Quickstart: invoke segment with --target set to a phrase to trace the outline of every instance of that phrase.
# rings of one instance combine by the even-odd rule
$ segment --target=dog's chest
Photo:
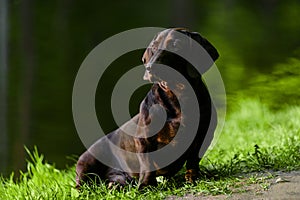
[[[151,129],[151,123],[156,121],[157,119],[162,120],[166,120],[159,124],[164,124],[155,135],[151,138],[152,142],[156,143],[158,149],[168,144],[176,145],[176,142],[172,139],[176,136],[181,120],[181,114],[180,105],[174,93],[170,90],[164,90],[156,84],[154,84],[151,90],[146,97],[143,102],[142,108],[141,112],[144,119],[145,125]],[[166,118],[162,118],[161,110],[152,108],[159,105],[161,109],[164,109]],[[147,133],[152,132],[150,129]]]

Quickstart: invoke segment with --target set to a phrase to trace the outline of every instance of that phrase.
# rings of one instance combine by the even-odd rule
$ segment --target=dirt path
[[[300,171],[294,171],[290,172],[276,172],[272,173],[276,177],[268,179],[263,179],[269,175],[265,174],[260,174],[257,176],[262,177],[263,182],[243,186],[239,188],[230,195],[226,195],[208,196],[201,195],[197,196],[193,195],[187,195],[184,197],[174,197],[166,198],[171,200],[176,199],[189,199],[200,200],[198,199],[205,200],[221,200],[225,199],[236,200],[300,200]]]

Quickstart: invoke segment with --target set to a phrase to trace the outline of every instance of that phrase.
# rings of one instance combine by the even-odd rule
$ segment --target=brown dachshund
[[[124,185],[135,177],[139,178],[139,188],[149,185],[157,185],[156,176],[173,177],[186,163],[186,180],[192,182],[199,176],[199,164],[200,160],[199,153],[205,137],[208,134],[213,134],[217,122],[215,110],[208,91],[202,80],[200,73],[205,72],[219,56],[217,50],[205,39],[197,33],[188,31],[187,29],[176,28],[174,29],[168,29],[159,33],[152,41],[144,53],[142,60],[146,68],[144,79],[154,83],[152,87],[140,105],[140,111],[133,119],[123,125],[123,126],[95,142],[88,150],[81,155],[77,163],[76,170],[76,186],[80,187],[81,184],[90,180],[95,176],[108,182],[110,186],[115,183]],[[211,58],[211,62],[203,62],[200,67],[202,69],[207,68],[199,73],[191,63],[178,54],[182,53],[193,54],[192,40],[200,44]],[[163,71],[162,65],[168,66],[180,73],[188,82],[195,93],[198,106],[192,101],[186,85],[187,84]],[[199,107],[199,118],[196,122],[196,128],[195,135],[191,135],[186,129],[190,121],[195,121],[190,108],[185,112],[182,111],[187,107],[192,108]],[[177,158],[172,160],[166,164],[163,160],[173,156],[173,153],[160,151],[168,146]],[[179,149],[184,151],[182,152],[176,151]],[[156,152],[155,156],[151,155]],[[183,35],[187,37],[179,37]],[[184,146],[188,147],[181,149]]]

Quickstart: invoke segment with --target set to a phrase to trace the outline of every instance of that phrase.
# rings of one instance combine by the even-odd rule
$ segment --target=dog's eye
[[[176,40],[172,42],[172,46],[175,47],[178,45],[178,40]]]
[[[168,48],[171,50],[175,51],[179,49],[180,43],[179,45],[179,40],[177,39],[170,41],[168,45]]]
[[[150,72],[151,71],[151,67],[147,66],[149,67],[146,67],[146,70]]]
[[[152,54],[153,53],[155,53],[158,49],[158,45],[160,44],[156,41],[153,41],[151,45]]]
[[[151,50],[152,50],[153,53],[157,51],[157,46],[152,46]]]

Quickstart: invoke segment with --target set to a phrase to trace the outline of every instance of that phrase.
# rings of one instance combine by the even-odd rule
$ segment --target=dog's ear
[[[200,78],[201,76],[199,72],[195,69],[194,68],[192,65],[188,64],[186,70],[187,73],[189,77],[194,78]]]
[[[215,47],[206,39],[202,37],[199,33],[195,32],[191,32],[190,34],[191,34],[192,39],[196,40],[202,47],[206,50],[213,60],[214,61],[218,60],[219,54]]]

